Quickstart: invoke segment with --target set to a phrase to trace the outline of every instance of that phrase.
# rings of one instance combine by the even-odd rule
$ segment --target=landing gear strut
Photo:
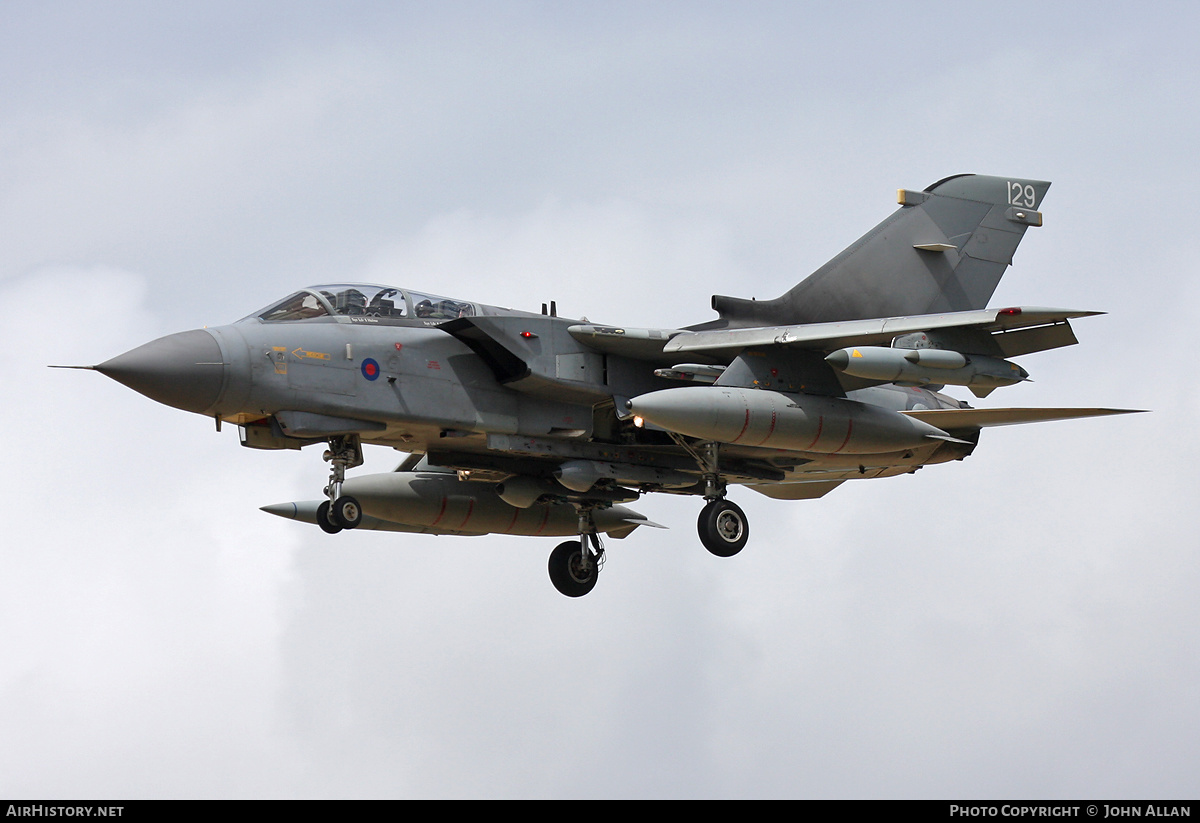
[[[719,469],[719,444],[714,442],[700,443],[698,451],[680,439],[676,440],[689,452],[701,467],[705,489],[704,496],[707,501],[698,518],[697,527],[701,542],[711,554],[721,557],[730,557],[741,551],[747,543],[749,532],[748,520],[744,512],[735,504],[725,499],[726,488]]]
[[[605,551],[596,530],[590,509],[581,509],[579,514],[580,528],[580,540],[561,543],[549,556],[548,570],[551,581],[560,594],[570,597],[580,597],[588,593],[595,587],[600,569],[603,564]]]
[[[330,448],[323,454],[323,459],[331,464],[331,477],[323,492],[328,499],[320,504],[317,511],[318,526],[327,533],[334,534],[344,529],[353,529],[362,522],[362,508],[354,497],[340,494],[347,469],[362,465],[364,461],[360,440],[357,435],[330,437]]]

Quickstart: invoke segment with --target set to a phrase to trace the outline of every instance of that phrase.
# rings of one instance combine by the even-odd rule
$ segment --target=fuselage
[[[498,451],[511,453],[515,442],[528,458],[603,460],[681,470],[695,467],[655,426],[639,427],[623,407],[631,397],[694,391],[653,373],[671,357],[642,352],[638,358],[593,349],[573,337],[578,321],[377,286],[343,285],[307,288],[235,323],[168,336],[100,365],[99,370],[164,403],[242,426],[244,445],[260,448],[294,448],[344,434],[411,452],[433,453],[453,467],[506,469],[503,462],[488,459]],[[772,461],[779,469],[765,475],[747,470],[744,479],[787,481],[800,466],[807,480],[818,475],[860,477],[911,471],[925,463],[961,458],[971,447],[922,437],[902,411],[961,407],[957,401],[931,390],[887,385],[851,391],[841,400],[772,392],[781,411],[807,404],[816,436],[772,426],[772,437],[722,437],[729,458]]]

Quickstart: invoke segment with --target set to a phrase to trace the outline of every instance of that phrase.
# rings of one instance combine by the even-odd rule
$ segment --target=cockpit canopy
[[[299,291],[253,316],[264,322],[290,322],[324,318],[348,318],[352,321],[385,323],[392,321],[423,319],[441,321],[484,314],[502,314],[510,311],[464,301],[385,286],[358,284],[335,284],[313,286]]]

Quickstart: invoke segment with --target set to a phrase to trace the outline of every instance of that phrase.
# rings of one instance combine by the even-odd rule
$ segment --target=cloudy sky
[[[738,3],[322,2],[6,2],[0,4],[0,291],[8,516],[0,551],[0,797],[1195,797],[1200,786],[1200,558],[1196,533],[1200,397],[1194,377],[1200,123],[1195,4]],[[1082,345],[1023,358],[1036,382],[1000,391],[978,405],[1126,406],[1154,414],[990,430],[971,459],[891,480],[845,485],[824,500],[788,503],[734,490],[754,528],[749,548],[732,560],[708,556],[694,535],[698,500],[648,497],[634,506],[670,528],[613,541],[598,589],[579,601],[557,595],[544,571],[554,540],[324,533],[258,512],[260,504],[317,497],[327,472],[316,451],[269,453],[239,448],[235,429],[158,405],[97,374],[46,370],[46,363],[96,363],[166,333],[233,321],[305,284],[362,279],[530,309],[555,298],[562,314],[632,325],[674,326],[711,319],[711,293],[774,298],[893,211],[896,193],[963,171],[1051,180],[1044,228],[1030,231],[993,302],[1110,311],[1075,325]],[[400,455],[376,449],[367,469],[390,470]]]

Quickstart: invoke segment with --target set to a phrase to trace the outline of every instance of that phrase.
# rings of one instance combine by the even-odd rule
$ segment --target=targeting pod
[[[1016,364],[1006,360],[982,355],[965,355],[958,352],[939,349],[906,349],[862,346],[845,348],[832,352],[825,359],[831,366],[848,375],[866,379],[921,386],[931,384],[964,386],[989,391],[998,387],[1011,385],[1028,379],[1028,373]]]

